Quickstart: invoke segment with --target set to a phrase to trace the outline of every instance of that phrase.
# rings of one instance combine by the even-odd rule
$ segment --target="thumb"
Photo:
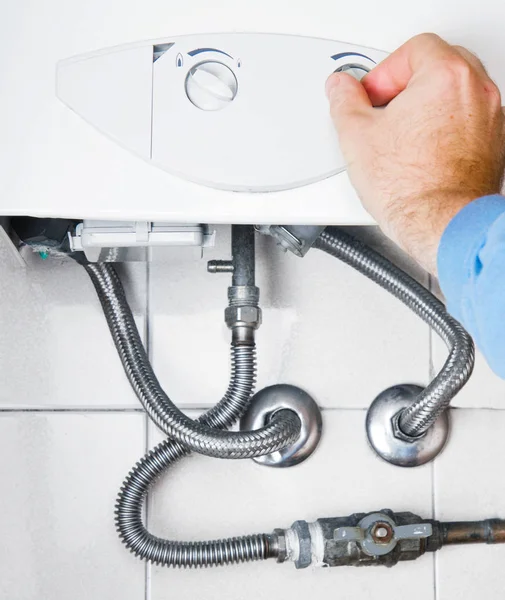
[[[333,73],[326,82],[326,93],[330,103],[330,113],[338,133],[342,136],[352,132],[362,120],[372,113],[372,104],[363,85],[349,74],[340,73]]]

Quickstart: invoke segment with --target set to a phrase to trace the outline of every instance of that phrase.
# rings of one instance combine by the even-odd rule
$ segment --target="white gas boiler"
[[[343,71],[360,80],[405,39],[423,30],[434,30],[477,51],[501,86],[505,85],[505,58],[493,50],[501,46],[505,3],[490,10],[454,1],[427,0],[420,6],[395,0],[351,2],[262,0],[252,2],[187,0],[86,0],[20,0],[10,3],[0,26],[0,233],[16,252],[23,247],[45,258],[69,261],[86,271],[95,289],[126,375],[142,406],[166,438],[134,465],[118,493],[114,518],[117,532],[125,546],[144,561],[169,566],[199,567],[273,558],[294,562],[296,567],[376,564],[390,566],[450,543],[505,541],[505,522],[497,520],[474,523],[442,523],[406,512],[380,511],[308,522],[296,521],[292,527],[267,533],[200,542],[162,539],[150,533],[143,519],[143,503],[151,485],[173,464],[191,452],[222,459],[252,459],[264,466],[289,469],[316,453],[324,423],[316,398],[286,381],[256,391],[256,333],[262,322],[260,291],[256,285],[255,239],[260,235],[270,235],[282,249],[300,257],[317,250],[347,263],[404,303],[446,341],[449,354],[444,366],[425,387],[405,383],[388,388],[372,401],[366,417],[366,434],[373,452],[398,467],[417,467],[434,459],[444,448],[449,432],[448,404],[470,378],[474,361],[473,339],[428,290],[384,257],[336,226],[373,224],[349,182],[325,95],[325,82],[334,71]],[[193,420],[178,408],[160,385],[139,334],[114,262],[160,260],[176,246],[208,247],[214,243],[214,224],[231,225],[230,255],[208,262],[208,271],[231,277],[223,318],[230,332],[231,367],[229,388],[210,410]],[[241,430],[229,429],[239,420]],[[486,35],[478,33],[485,21]]]

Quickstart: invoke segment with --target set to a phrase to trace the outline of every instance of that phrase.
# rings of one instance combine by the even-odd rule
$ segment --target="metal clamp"
[[[287,225],[256,226],[257,231],[263,234],[272,236],[280,247],[285,251],[289,250],[296,255],[303,258],[313,245],[315,241],[326,227],[324,226]]]
[[[316,448],[321,437],[322,429],[322,418],[320,409],[314,400],[303,390],[295,386],[284,384],[279,384],[262,389],[253,396],[249,409],[242,418],[240,424],[240,429],[247,431],[262,428],[273,414],[281,410],[290,410],[296,413],[300,420],[301,424],[300,436],[293,444],[274,453],[253,458],[256,463],[274,467],[289,467],[300,463],[310,456]]]

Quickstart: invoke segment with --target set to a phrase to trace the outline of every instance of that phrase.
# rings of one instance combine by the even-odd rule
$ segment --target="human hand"
[[[349,176],[363,204],[386,234],[433,274],[436,270],[436,254],[442,233],[453,216],[464,206],[478,197],[500,191],[505,162],[505,122],[499,90],[487,74],[481,62],[466,49],[450,45],[434,34],[422,34],[411,39],[388,57],[359,82],[346,73],[334,73],[328,80],[326,89]]]

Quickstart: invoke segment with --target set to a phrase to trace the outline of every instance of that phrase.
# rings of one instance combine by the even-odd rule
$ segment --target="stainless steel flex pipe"
[[[121,539],[128,549],[138,557],[157,564],[176,567],[202,567],[266,559],[276,555],[275,535],[266,534],[253,535],[221,540],[198,542],[172,541],[159,538],[148,532],[142,521],[142,509],[145,496],[150,488],[162,474],[181,458],[189,454],[189,450],[180,443],[170,438],[160,443],[136,464],[125,479],[117,498],[115,516],[116,527]],[[240,416],[251,397],[255,382],[256,371],[255,348],[254,343],[248,346],[232,344],[232,374],[229,387],[222,400],[199,419],[199,423],[208,427],[225,428],[231,426]]]
[[[472,373],[474,362],[474,346],[471,337],[461,325],[447,313],[444,305],[420,284],[380,254],[340,229],[326,228],[314,244],[315,247],[345,262],[386,290],[401,301],[428,324],[445,342],[449,350],[449,355],[443,367],[430,384],[419,393],[410,406],[404,409],[398,417],[398,425],[401,432],[408,437],[416,438],[426,433],[448,406],[453,397],[465,384]]]
[[[201,453],[217,457],[236,458],[259,456],[270,453],[272,448],[283,448],[299,437],[301,424],[297,415],[289,410],[280,410],[260,430],[245,432],[222,432],[241,417],[250,404],[256,378],[255,330],[261,320],[261,312],[257,304],[259,292],[255,286],[254,259],[254,230],[247,226],[234,226],[232,233],[233,260],[228,271],[233,273],[232,285],[229,289],[229,305],[225,312],[227,323],[232,330],[231,359],[231,380],[227,391],[221,401],[196,421],[189,419],[174,406],[159,385],[146,355],[120,280],[112,266],[107,264],[84,264],[98,293],[112,336],[128,378],[149,415],[160,428],[170,436],[141,459],[130,472],[120,490],[116,505],[116,527],[123,543],[136,555],[148,561],[171,566],[205,566],[264,559],[275,555],[275,535],[261,534],[223,540],[199,542],[181,542],[161,539],[149,533],[142,523],[142,506],[149,487],[175,462],[195,449]]]
[[[84,265],[96,289],[115,345],[127,376],[136,394],[149,416],[163,432],[189,449],[205,455],[220,458],[249,458],[272,453],[287,446],[297,438],[300,432],[300,421],[292,412],[279,412],[260,430],[245,432],[220,430],[203,422],[190,419],[175,406],[161,387],[151,366],[144,348],[129,306],[126,300],[121,282],[113,266],[107,263],[91,263]],[[247,408],[249,398],[232,397],[226,405],[226,410],[231,410],[237,402],[238,416]]]
[[[256,292],[244,293],[245,288],[254,288],[254,271],[234,272],[233,286],[230,290],[226,321],[241,325],[232,330],[232,375],[229,388],[221,402],[195,422],[178,411],[161,389],[147,359],[120,281],[113,268],[105,264],[86,264],[86,268],[97,290],[115,343],[129,379],[150,416],[171,437],[161,443],[138,462],[128,475],[119,493],[116,506],[116,526],[121,539],[134,554],[151,562],[173,566],[196,567],[283,557],[283,538],[279,529],[272,533],[201,542],[182,542],[161,539],[149,533],[142,523],[142,505],[149,488],[165,470],[193,449],[211,456],[237,458],[271,453],[273,448],[279,449],[294,441],[300,430],[300,420],[288,410],[278,411],[265,427],[253,432],[239,432],[240,441],[217,435],[231,433],[222,431],[240,417],[249,404],[255,381],[255,360],[254,327],[248,325],[248,309],[255,307]],[[343,260],[395,295],[434,328],[448,344],[451,354],[442,372],[399,417],[407,415],[421,403],[420,415],[424,429],[413,435],[402,429],[402,434],[417,439],[427,431],[470,375],[473,362],[473,344],[464,329],[446,313],[442,304],[414,280],[369,248],[340,231],[324,231],[314,246]],[[256,436],[260,437],[247,447],[244,440]],[[245,254],[254,255],[254,248],[248,248]],[[243,266],[251,262],[243,256]],[[211,441],[202,439],[207,433]],[[173,414],[178,417],[174,426]]]

